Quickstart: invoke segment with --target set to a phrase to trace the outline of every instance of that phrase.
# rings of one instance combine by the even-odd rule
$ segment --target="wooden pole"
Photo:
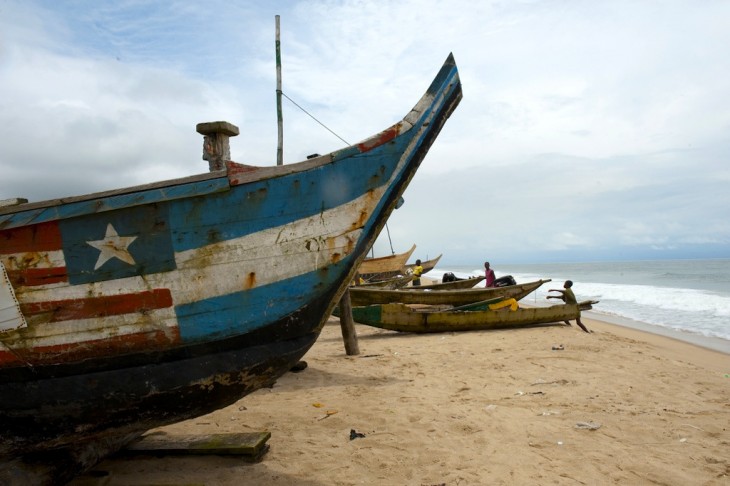
[[[352,316],[352,308],[349,290],[346,290],[340,300],[339,305],[341,329],[346,352],[347,355],[360,355],[357,337]]]
[[[277,165],[283,165],[283,126],[282,103],[282,90],[281,67],[280,36],[280,15],[275,15],[276,33],[276,41],[275,39],[276,55],[277,87],[276,86],[277,102],[277,114],[278,132],[277,155]]]

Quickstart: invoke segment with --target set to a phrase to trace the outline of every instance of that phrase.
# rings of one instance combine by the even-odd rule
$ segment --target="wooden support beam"
[[[347,355],[360,355],[357,337],[352,316],[352,308],[349,290],[346,290],[340,300],[339,305],[340,321],[343,338]]]

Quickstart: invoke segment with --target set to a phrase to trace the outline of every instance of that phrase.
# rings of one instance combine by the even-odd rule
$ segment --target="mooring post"
[[[224,121],[198,123],[195,130],[204,136],[203,149],[203,160],[209,161],[209,171],[221,170],[225,168],[225,162],[231,160],[229,139],[230,137],[239,135],[239,128],[231,123]]]
[[[340,300],[339,305],[341,329],[346,352],[347,355],[360,355],[357,337],[352,316],[352,308],[349,290],[346,290]]]

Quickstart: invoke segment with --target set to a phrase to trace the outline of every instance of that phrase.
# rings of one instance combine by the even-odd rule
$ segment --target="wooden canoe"
[[[360,265],[358,270],[361,277],[365,280],[381,280],[393,277],[401,274],[405,274],[405,265],[417,246],[414,244],[411,249],[404,253],[381,257],[371,258],[366,258]]]
[[[421,274],[425,274],[434,269],[443,255],[439,255],[438,257],[426,261],[422,261],[423,273]],[[412,273],[416,265],[414,262],[413,264],[409,264],[405,265],[404,271],[407,273]]]
[[[563,304],[544,307],[519,308],[513,311],[508,309],[467,311],[463,310],[441,310],[415,309],[404,304],[395,303],[352,308],[353,320],[358,323],[383,329],[401,332],[426,333],[484,330],[554,323],[563,323],[580,317],[581,310],[588,310],[595,301],[589,301],[574,305]]]
[[[412,289],[417,290],[447,290],[470,289],[480,282],[486,279],[483,275],[449,282],[444,282],[418,286],[413,286]]]
[[[373,288],[394,289],[398,289],[406,286],[412,281],[413,277],[410,275],[400,275],[398,276],[389,278],[384,280],[380,280],[362,283],[354,286],[358,287]]]
[[[0,207],[0,311],[0,463],[0,484],[65,484],[77,473],[153,428],[200,416],[229,405],[261,387],[269,387],[311,348],[335,305],[348,286],[429,149],[462,96],[457,68],[451,54],[422,98],[403,120],[358,144],[296,164],[260,168],[218,160],[207,174],[89,195]],[[222,121],[198,126],[200,134],[217,137],[237,134],[237,127]],[[26,466],[33,468],[33,479],[21,477]],[[337,181],[338,191],[331,191],[332,181]]]
[[[519,300],[528,295],[545,283],[552,280],[548,279],[510,286],[483,288],[474,288],[459,290],[415,290],[411,287],[394,290],[354,287],[349,287],[352,306],[362,306],[400,302],[406,304],[441,305],[445,304],[455,306],[496,298],[512,298]]]

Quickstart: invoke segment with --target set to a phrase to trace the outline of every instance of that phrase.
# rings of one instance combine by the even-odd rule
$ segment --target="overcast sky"
[[[257,165],[276,165],[275,16],[280,14],[284,93],[348,143],[357,142],[399,121],[419,99],[450,52],[455,56],[463,86],[464,98],[438,137],[405,194],[406,204],[394,213],[374,249],[375,256],[404,252],[416,243],[414,258],[428,259],[443,253],[442,264],[479,266],[486,259],[498,270],[500,263],[730,257],[730,1],[540,1],[352,0],[264,2],[222,0],[114,1],[0,0],[0,198],[25,197],[34,201],[116,188],[206,172],[201,136],[194,131],[198,122],[226,120],[240,127],[241,134],[230,142],[233,161]],[[284,163],[292,163],[344,147],[345,143],[284,99]]]

